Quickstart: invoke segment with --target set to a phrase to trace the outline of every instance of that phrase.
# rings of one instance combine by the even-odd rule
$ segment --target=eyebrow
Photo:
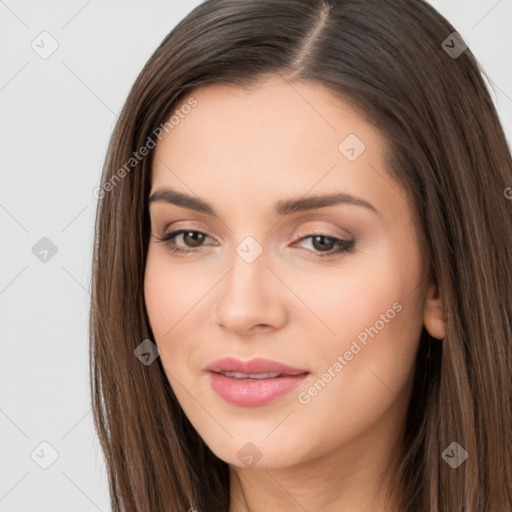
[[[308,211],[339,204],[346,204],[364,207],[379,215],[381,214],[372,204],[361,198],[341,192],[324,195],[317,195],[295,199],[281,200],[276,203],[273,212],[277,216],[283,216],[304,211]],[[148,197],[148,205],[159,202],[163,202],[190,209],[207,215],[218,216],[210,204],[197,197],[180,192],[170,188],[159,188]]]

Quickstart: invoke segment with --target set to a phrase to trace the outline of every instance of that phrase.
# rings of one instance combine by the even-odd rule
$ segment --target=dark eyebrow
[[[370,203],[365,200],[346,193],[339,192],[334,194],[312,196],[278,201],[274,209],[274,215],[283,216],[298,212],[312,210],[339,204],[347,204],[365,207],[380,215],[379,211]],[[206,202],[196,197],[168,188],[160,188],[150,195],[148,199],[148,204],[159,202],[165,202],[197,211],[208,215],[217,216],[212,206]]]

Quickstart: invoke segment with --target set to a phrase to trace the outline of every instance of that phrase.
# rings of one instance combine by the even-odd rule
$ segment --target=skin
[[[385,492],[399,484],[387,480],[396,461],[391,455],[400,453],[404,420],[412,383],[414,359],[423,325],[435,338],[444,338],[444,323],[438,286],[426,278],[426,268],[412,222],[412,213],[400,185],[387,174],[383,158],[386,141],[380,132],[354,111],[349,103],[318,83],[306,82],[291,84],[274,76],[250,89],[218,84],[193,90],[198,105],[156,145],[150,195],[163,186],[197,196],[214,206],[216,217],[164,202],[150,203],[151,233],[145,276],[145,300],[153,333],[167,377],[188,419],[213,452],[231,466],[231,512],[251,511],[308,510],[360,512],[398,510],[393,502],[386,504]],[[245,360],[261,356],[311,371],[302,385],[269,405],[243,408],[226,402],[212,390],[204,367],[225,355]],[[355,205],[340,204],[278,217],[271,211],[278,200],[344,191],[370,202],[379,212]],[[360,333],[377,322],[396,302],[402,307],[355,356],[305,405],[298,400],[349,348]],[[322,259],[322,246],[302,237],[318,233],[355,241],[355,252],[334,254],[333,245],[323,248],[334,256]],[[181,234],[174,240],[177,246],[196,252],[178,256],[155,237],[183,228],[208,234],[202,243]],[[238,245],[250,234],[264,250],[254,262],[248,263],[235,252]],[[367,148],[352,162],[337,147],[350,134],[356,134]],[[262,456],[255,465],[245,465],[236,455],[250,441]]]

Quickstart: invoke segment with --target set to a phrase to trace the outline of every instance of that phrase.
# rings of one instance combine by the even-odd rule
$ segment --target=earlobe
[[[423,324],[426,330],[432,337],[440,340],[444,339],[446,334],[445,315],[444,305],[438,285],[433,281],[428,288],[425,303]]]

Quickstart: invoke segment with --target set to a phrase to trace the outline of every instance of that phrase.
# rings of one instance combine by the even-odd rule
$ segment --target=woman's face
[[[145,302],[163,366],[180,405],[201,437],[217,456],[236,467],[286,467],[350,446],[378,451],[400,431],[412,382],[414,360],[422,327],[427,318],[424,264],[412,223],[412,215],[400,186],[387,174],[383,158],[386,143],[375,127],[362,120],[347,103],[322,86],[308,82],[290,84],[274,77],[251,91],[221,84],[194,90],[197,106],[185,110],[155,148],[150,196],[161,193],[150,202],[151,236],[145,273]],[[239,367],[220,362],[215,372],[238,371],[227,375],[206,370],[213,362],[228,357],[241,360]],[[287,365],[296,371],[265,365],[243,366],[258,357]],[[165,243],[156,239],[177,230],[186,230]],[[173,247],[186,252],[173,253]]]

